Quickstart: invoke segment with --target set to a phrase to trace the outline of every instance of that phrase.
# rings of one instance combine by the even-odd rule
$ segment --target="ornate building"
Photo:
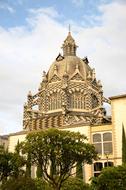
[[[103,103],[108,101],[103,95],[102,85],[100,81],[96,79],[95,70],[90,67],[87,57],[82,59],[76,56],[77,45],[69,32],[67,37],[64,42],[62,46],[63,51],[63,55],[59,54],[47,73],[43,71],[43,78],[37,93],[33,96],[29,91],[27,102],[24,106],[24,115],[23,124],[24,130],[34,130],[52,127],[66,127],[70,125],[74,125],[81,124],[88,125],[93,124],[93,125],[110,122],[110,118],[107,118],[105,109],[103,107]]]
[[[24,141],[26,136],[29,131],[36,130],[40,130],[48,128],[54,127],[58,128],[62,130],[68,130],[76,132],[80,132],[88,137],[88,142],[94,144],[97,151],[100,159],[93,163],[92,166],[88,165],[83,165],[83,177],[86,182],[93,176],[98,176],[102,169],[107,166],[118,165],[122,163],[122,123],[126,131],[126,116],[125,112],[126,108],[126,94],[112,97],[108,99],[103,96],[103,92],[101,82],[96,79],[95,70],[90,67],[87,57],[83,59],[76,56],[77,45],[69,32],[67,37],[64,42],[62,46],[63,51],[63,55],[59,54],[55,60],[52,64],[48,72],[43,72],[43,78],[40,84],[38,91],[35,95],[32,95],[30,91],[28,94],[27,101],[24,106],[23,123],[23,131],[15,133],[9,135],[8,144],[9,151],[13,152],[16,145],[18,141]],[[112,112],[111,117],[108,117],[105,110],[103,106],[104,102],[110,103]],[[35,175],[34,168],[32,168],[32,177],[36,176]]]

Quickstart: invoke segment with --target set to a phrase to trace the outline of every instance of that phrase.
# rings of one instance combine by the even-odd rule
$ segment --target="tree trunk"
[[[55,190],[60,190],[61,188],[58,184],[56,185],[54,185],[53,188]]]

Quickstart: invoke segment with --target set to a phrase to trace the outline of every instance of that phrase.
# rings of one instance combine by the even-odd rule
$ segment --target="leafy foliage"
[[[82,167],[82,163],[79,163],[78,161],[76,168],[76,177],[82,179],[83,179],[83,172]]]
[[[36,183],[37,190],[52,190],[52,189],[48,183],[44,180],[40,178],[36,178],[35,181],[35,185]]]
[[[37,178],[42,178],[43,174],[41,167],[38,165],[37,164],[37,169],[36,174]]]
[[[12,166],[11,161],[13,158],[13,154],[8,152],[8,150],[5,150],[4,147],[1,146],[0,149],[0,181],[2,181],[2,182],[7,180],[7,177],[11,174],[12,170]]]
[[[63,185],[62,190],[89,190],[89,185],[83,182],[83,180],[79,178],[71,177],[69,178],[65,181]]]
[[[22,153],[31,155],[31,161],[32,163],[37,165],[43,174],[44,179],[52,185],[55,190],[59,190],[60,189],[62,184],[71,174],[72,169],[76,167],[77,162],[81,163],[84,162],[90,164],[92,163],[92,159],[96,159],[97,158],[97,154],[93,145],[87,143],[87,138],[79,133],[76,133],[68,131],[63,131],[55,129],[50,129],[44,131],[31,133],[26,137],[26,141],[22,143]],[[51,165],[51,173],[49,168]]]
[[[9,179],[8,181],[1,186],[1,190],[38,190],[34,180],[30,178],[22,177],[21,177],[16,180],[14,180],[14,178]]]
[[[117,167],[111,167],[105,168],[97,178],[93,178],[92,181],[92,190],[126,190],[126,166],[119,166]]]
[[[13,176],[15,178],[19,177],[17,176],[22,176],[24,174],[24,170],[22,170],[23,165],[24,167],[25,162],[24,158],[21,156],[16,152],[14,153],[8,152],[8,150],[1,146],[0,149],[0,181],[4,182],[5,181],[6,181],[9,176]]]
[[[31,177],[31,155],[29,154],[27,155],[26,164],[26,175],[27,177]]]

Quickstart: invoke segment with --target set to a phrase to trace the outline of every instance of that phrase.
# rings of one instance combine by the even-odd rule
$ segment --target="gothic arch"
[[[70,90],[69,99],[70,104],[69,105],[71,109],[85,109],[85,94],[80,91],[82,90],[77,89],[73,89],[71,92]]]
[[[52,89],[54,90],[49,91],[48,96],[48,111],[59,109],[61,109],[62,103],[62,98],[64,94],[65,93],[61,90],[57,89]]]

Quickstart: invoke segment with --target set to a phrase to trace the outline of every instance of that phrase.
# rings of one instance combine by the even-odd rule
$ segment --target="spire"
[[[65,39],[62,47],[63,51],[63,56],[75,56],[76,55],[76,51],[77,45],[76,47],[75,41],[71,35],[71,28],[69,24],[69,31],[66,39]]]

